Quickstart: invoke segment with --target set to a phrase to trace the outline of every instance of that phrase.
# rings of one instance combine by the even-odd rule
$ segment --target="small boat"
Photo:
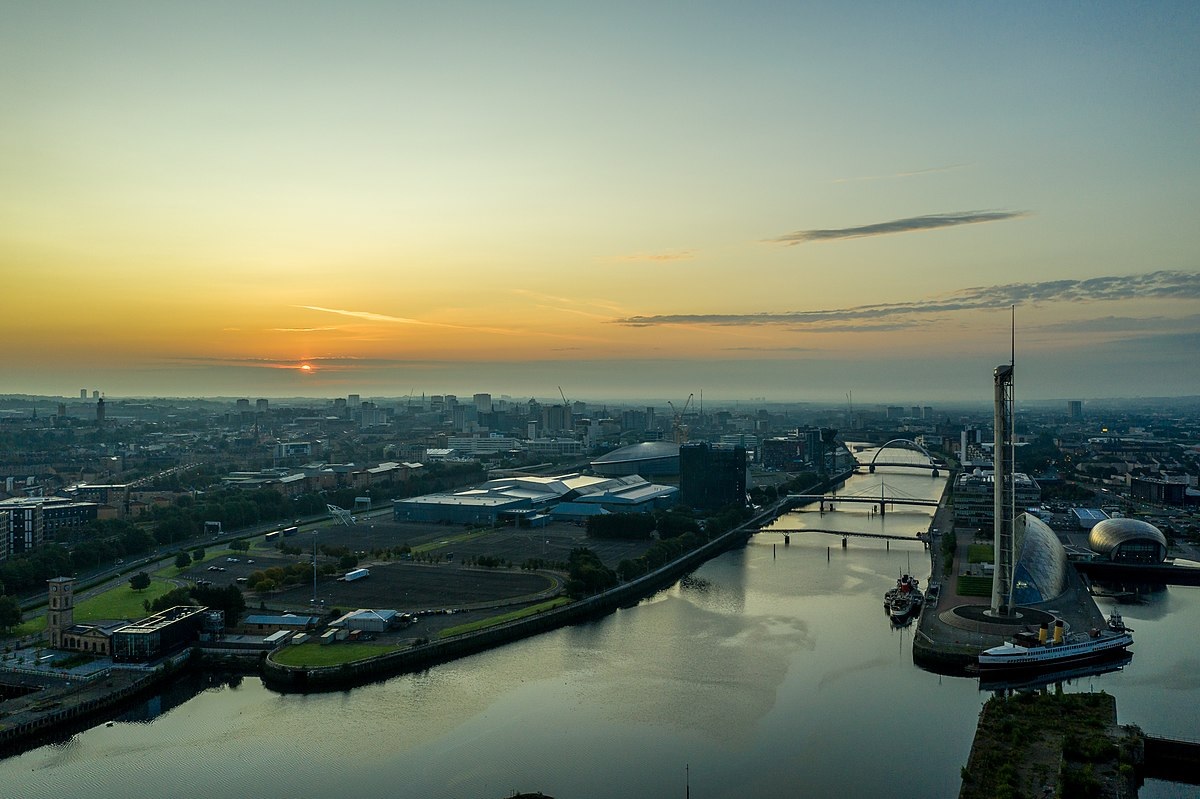
[[[1105,628],[1064,635],[1063,621],[1055,620],[1053,636],[1049,634],[1048,626],[1044,623],[1038,632],[1023,631],[1016,634],[1006,643],[983,651],[977,658],[980,671],[1026,671],[1059,669],[1069,664],[1099,660],[1117,656],[1133,643],[1132,630],[1125,626],[1119,612],[1114,611]]]

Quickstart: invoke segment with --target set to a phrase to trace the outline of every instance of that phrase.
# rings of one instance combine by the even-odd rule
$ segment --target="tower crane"
[[[690,394],[681,410],[677,410],[672,402],[668,400],[668,404],[671,408],[673,413],[673,430],[674,442],[677,444],[685,443],[688,439],[688,429],[683,423],[683,418],[687,411],[695,394]]]

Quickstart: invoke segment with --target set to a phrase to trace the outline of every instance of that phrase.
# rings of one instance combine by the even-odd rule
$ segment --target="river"
[[[119,720],[0,763],[0,794],[23,799],[126,799],[131,796],[278,797],[451,797],[499,799],[518,791],[541,791],[558,799],[683,796],[687,780],[695,797],[884,796],[897,792],[930,797],[956,797],[982,701],[976,680],[928,674],[911,664],[911,628],[893,628],[882,608],[881,595],[905,569],[927,582],[928,558],[921,543],[841,538],[817,533],[794,534],[786,547],[778,534],[766,533],[704,565],[688,578],[629,609],[428,670],[335,694],[279,695],[253,677],[201,690],[174,707],[170,696],[155,699]],[[1200,615],[1200,592],[1173,587],[1145,604],[1121,607],[1136,632],[1135,658],[1123,672],[1080,680],[1068,690],[1107,690],[1117,696],[1120,718],[1158,734],[1200,738],[1193,709],[1200,698],[1200,661],[1191,634]],[[878,515],[845,502],[834,513],[791,513],[780,525],[913,534],[929,526],[929,508]],[[945,480],[914,471],[852,477],[840,493],[877,495],[882,481],[894,496],[937,498]],[[1168,784],[1144,788],[1142,797],[1185,796]]]

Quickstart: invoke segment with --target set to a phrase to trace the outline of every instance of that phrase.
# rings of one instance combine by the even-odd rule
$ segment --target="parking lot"
[[[247,594],[249,607],[303,612],[364,607],[387,608],[413,612],[518,605],[542,600],[558,592],[565,578],[521,569],[521,564],[532,558],[551,563],[565,563],[572,549],[585,546],[593,550],[607,566],[615,568],[622,559],[636,557],[645,551],[649,543],[588,539],[582,526],[563,522],[542,528],[504,528],[472,531],[460,526],[400,522],[375,518],[353,526],[328,525],[269,542],[259,535],[250,540],[249,552],[217,556],[187,570],[181,575],[192,580],[206,580],[217,586],[236,584],[246,590],[246,579],[255,571],[301,563],[311,567],[313,545],[318,549],[318,567],[338,560],[320,553],[323,547],[344,548],[359,555],[359,565],[369,569],[369,577],[349,582],[339,580],[345,570],[339,568],[333,576],[318,574],[315,589],[311,580],[267,595]],[[398,549],[406,544],[419,554],[416,560],[384,558],[371,553]],[[505,565],[492,569],[463,566],[464,561],[482,557],[496,558]],[[284,555],[278,548],[279,543],[302,549],[300,554]]]

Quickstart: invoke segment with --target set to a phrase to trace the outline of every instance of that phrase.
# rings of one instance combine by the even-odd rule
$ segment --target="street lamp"
[[[318,529],[313,529],[313,552],[312,556],[313,572],[313,597],[311,601],[312,605],[316,606],[317,580],[317,561],[316,557],[317,549],[317,541]]]

